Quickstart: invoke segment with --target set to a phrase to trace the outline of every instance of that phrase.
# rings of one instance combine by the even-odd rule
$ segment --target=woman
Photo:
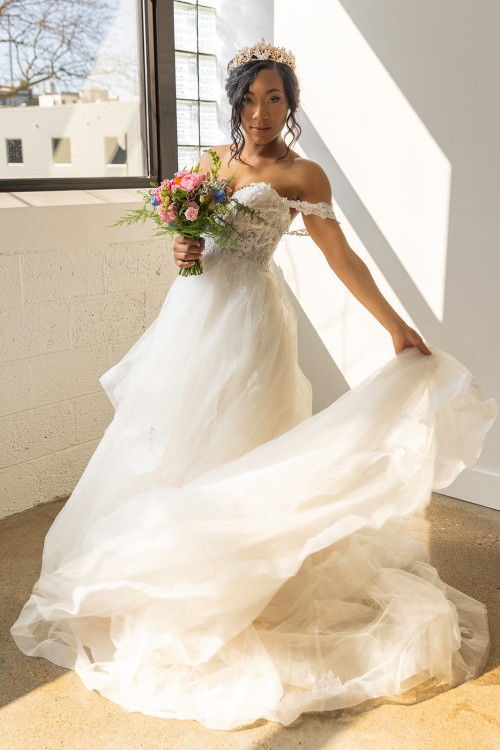
[[[294,128],[299,95],[292,54],[263,43],[239,54],[230,66],[227,88],[232,105],[233,147],[218,147],[226,177],[234,171],[239,200],[257,209],[269,223],[257,224],[242,211],[230,215],[239,236],[233,247],[223,249],[207,237],[197,246],[177,237],[174,248],[177,266],[184,267],[203,256],[203,275],[176,278],[156,320],[119,363],[100,378],[117,412],[75,489],[46,536],[40,577],[11,632],[22,651],[76,670],[84,684],[128,709],[162,717],[193,718],[211,728],[232,729],[265,717],[289,725],[301,712],[349,707],[371,697],[395,694],[433,677],[452,686],[479,674],[489,651],[486,607],[442,582],[422,546],[406,534],[401,518],[427,504],[432,488],[446,487],[464,466],[473,466],[497,411],[493,398],[486,401],[470,373],[449,354],[427,346],[382,297],[366,267],[347,245],[332,208],[330,186],[322,169],[289,149],[280,135],[285,124]],[[311,415],[311,386],[298,366],[296,319],[270,268],[271,256],[297,210],[302,211],[307,229],[343,282],[392,335],[397,357],[321,412]]]

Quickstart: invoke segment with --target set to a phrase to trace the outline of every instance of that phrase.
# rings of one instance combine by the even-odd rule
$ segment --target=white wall
[[[216,20],[217,38],[216,42],[217,72],[220,94],[217,101],[220,144],[230,143],[230,125],[231,111],[225,90],[226,71],[227,65],[237,51],[245,46],[251,46],[256,42],[260,42],[263,36],[268,43],[273,43],[273,32],[274,24],[272,0],[241,0],[237,2],[233,0],[211,0],[211,4],[216,8]]]
[[[412,3],[388,0],[367,3],[362,0],[309,0],[306,11],[298,0],[274,0],[274,43],[294,51],[301,88],[301,152],[324,167],[332,185],[335,208],[350,245],[365,259],[384,294],[409,323],[415,326],[426,340],[458,357],[474,374],[486,395],[500,399],[500,296],[498,292],[500,219],[500,152],[498,148],[500,109],[496,78],[500,65],[497,32],[500,22],[500,6],[485,0],[472,4],[447,0]],[[309,373],[320,408],[394,355],[390,336],[332,274],[322,254],[309,238],[290,238],[283,242],[276,257],[291,290],[303,330],[308,332]],[[496,421],[475,471],[464,471],[446,491],[449,495],[500,509],[500,420]]]
[[[84,193],[20,193],[15,196],[0,193],[0,433],[2,440],[0,455],[0,518],[72,491],[113,415],[113,409],[97,378],[118,361],[156,317],[178,269],[174,264],[170,238],[151,238],[147,228],[105,228],[130,208],[140,205],[133,190]]]

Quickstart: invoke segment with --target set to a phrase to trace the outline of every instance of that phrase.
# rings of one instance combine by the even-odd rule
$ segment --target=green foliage
[[[213,164],[212,168],[208,170],[209,178],[216,180],[221,166],[221,162],[219,157],[217,153],[212,149],[204,149],[204,153],[209,153],[212,159]]]
[[[198,215],[194,221],[188,222],[184,215],[190,198],[188,190],[178,189],[175,193],[175,201],[180,217],[168,226],[151,203],[151,196],[159,186],[151,181],[151,187],[148,191],[138,190],[137,193],[142,196],[144,203],[142,208],[130,210],[111,226],[128,226],[138,223],[144,224],[148,218],[155,224],[155,230],[152,236],[181,235],[191,238],[198,238],[203,235],[210,237],[221,247],[231,247],[241,234],[227,217],[236,209],[246,214],[259,223],[269,223],[255,210],[231,196],[222,203],[212,203],[215,188],[219,188],[218,176],[221,165],[220,158],[213,149],[205,149],[211,156],[213,165],[207,172],[206,183],[212,191],[198,196],[197,201],[199,208]],[[197,260],[193,266],[181,269],[180,275],[197,275],[202,273],[201,263]],[[166,183],[161,192],[162,201],[166,200],[168,189]],[[200,161],[190,171],[199,173]],[[226,186],[233,180],[234,176],[225,181]]]

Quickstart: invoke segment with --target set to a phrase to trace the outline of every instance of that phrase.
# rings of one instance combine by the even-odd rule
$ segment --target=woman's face
[[[246,136],[256,144],[265,144],[280,136],[285,124],[289,109],[281,76],[275,68],[266,68],[259,71],[243,98],[241,110],[241,126]]]

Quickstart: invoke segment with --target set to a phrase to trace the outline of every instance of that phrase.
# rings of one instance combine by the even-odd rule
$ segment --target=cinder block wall
[[[156,317],[178,270],[173,261],[171,238],[153,238],[149,229],[142,227],[112,229],[106,228],[128,209],[137,206],[133,190],[127,198],[129,202],[107,202],[122,191],[106,191],[98,195],[81,194],[90,203],[70,205],[25,205],[28,200],[42,202],[42,194],[4,196],[0,209],[0,432],[2,441],[0,457],[0,518],[71,493],[113,415],[113,408],[97,379],[120,359]],[[58,195],[53,200],[63,202],[63,195]]]

